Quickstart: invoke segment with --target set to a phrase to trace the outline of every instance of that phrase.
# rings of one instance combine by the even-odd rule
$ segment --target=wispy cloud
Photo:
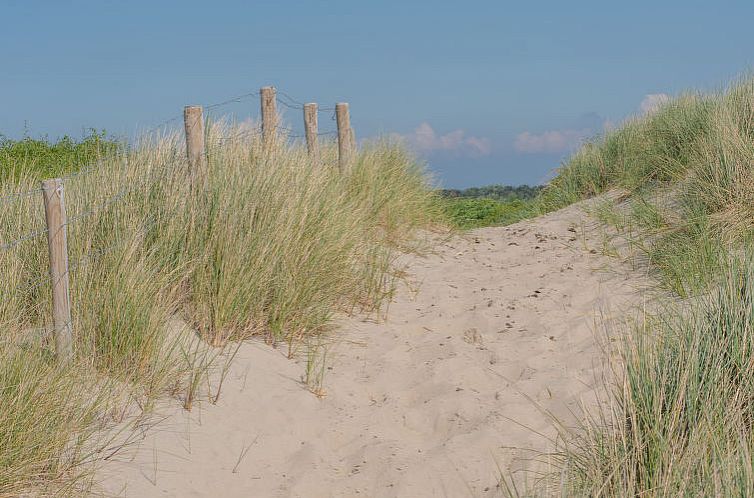
[[[594,133],[593,129],[587,128],[582,129],[574,129],[552,130],[537,134],[526,131],[517,135],[514,141],[514,148],[517,152],[526,154],[545,153],[559,153],[571,151],[578,147],[583,141]]]
[[[471,136],[467,136],[464,130],[459,129],[440,135],[434,130],[430,124],[426,122],[422,122],[413,132],[401,136],[406,142],[418,152],[426,154],[430,154],[439,151],[449,152],[460,155],[465,155],[473,157],[478,157],[490,155],[492,149],[490,140],[487,138]]]
[[[617,127],[616,122],[602,118],[596,113],[591,112],[581,116],[572,128],[545,131],[541,133],[535,133],[528,131],[521,132],[515,137],[513,145],[515,151],[522,154],[532,154],[547,153],[551,154],[572,152],[576,149],[586,140],[598,134],[613,130]],[[643,115],[647,115],[657,111],[661,106],[670,101],[671,97],[663,92],[654,94],[647,94],[640,103],[638,110]]]
[[[659,93],[657,94],[650,94],[646,95],[640,104],[640,109],[641,113],[645,115],[650,114],[656,111],[664,104],[670,101],[670,96],[664,93]]]

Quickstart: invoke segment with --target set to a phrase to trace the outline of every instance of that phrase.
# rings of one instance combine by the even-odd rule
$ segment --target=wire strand
[[[44,229],[36,231],[31,232],[16,239],[7,243],[0,244],[0,250],[5,251],[15,248],[23,242],[34,239],[49,232],[45,227]]]
[[[210,110],[227,105],[231,103],[235,103],[240,102],[246,98],[259,95],[259,92],[255,91],[240,95],[224,101],[204,106],[204,110]]]
[[[61,177],[64,181],[87,175],[100,169],[109,158],[101,158],[94,163],[84,166],[76,171],[68,174]],[[207,111],[214,109],[233,103],[240,102],[250,97],[260,96],[259,91],[252,91],[231,98],[226,100],[204,106],[203,109]],[[287,93],[281,90],[276,90],[276,95],[278,95],[278,101],[284,106],[292,109],[299,110],[304,109],[304,104]],[[4,196],[0,196],[0,204],[12,202],[19,198],[28,197],[40,193],[42,189],[32,189],[32,190],[8,194]],[[144,131],[142,135],[148,135],[169,124],[181,119],[183,115],[175,115]],[[317,111],[321,113],[335,112],[335,107],[318,107]],[[126,145],[125,153],[132,150],[131,146]],[[335,115],[333,114],[331,119],[335,120]],[[299,138],[299,136],[291,136],[294,138]]]
[[[27,191],[17,192],[5,195],[0,197],[0,204],[10,203],[20,198],[29,197],[37,194],[42,192],[42,188],[32,189]]]
[[[144,234],[151,228],[157,224],[158,220],[154,217],[151,222],[143,224],[140,228],[138,228],[130,238],[118,238],[112,243],[95,251],[91,251],[84,255],[68,266],[67,271],[61,274],[57,279],[60,279],[67,275],[71,275],[75,271],[95,261],[105,255],[113,251],[124,242],[132,241],[137,235]],[[52,282],[51,275],[47,274],[35,279],[19,290],[26,293],[33,291],[46,283],[54,285],[58,282]]]
[[[76,215],[68,217],[67,224],[68,225],[74,224],[80,220],[100,211],[120,201],[129,194],[143,187],[152,185],[161,179],[159,175],[155,177],[152,175],[146,175],[140,182],[122,189],[115,194],[98,205]],[[161,172],[168,170],[168,164],[156,171]]]
[[[82,256],[69,266],[68,273],[71,273],[95,261],[105,255],[113,251],[123,243],[133,241],[138,236],[147,232],[151,228],[157,224],[158,220],[154,217],[149,223],[145,223],[135,230],[131,237],[121,238],[116,238],[116,240],[110,244],[95,251],[90,251]]]

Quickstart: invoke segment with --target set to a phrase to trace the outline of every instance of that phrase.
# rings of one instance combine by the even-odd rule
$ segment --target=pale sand
[[[97,476],[102,494],[133,497],[168,496],[286,497],[367,496],[371,497],[500,496],[499,473],[531,467],[532,450],[552,451],[553,426],[543,409],[570,424],[583,403],[592,406],[603,371],[603,354],[598,342],[603,314],[625,310],[640,297],[639,280],[623,272],[603,271],[615,262],[589,250],[600,246],[598,232],[582,229],[583,214],[577,205],[546,216],[503,228],[480,229],[439,246],[431,257],[407,257],[410,284],[402,286],[389,307],[386,321],[344,320],[337,335],[343,338],[331,351],[325,383],[327,395],[320,400],[302,386],[303,361],[287,360],[283,351],[252,341],[242,346],[231,368],[216,406],[204,401],[188,413],[175,402],[161,408],[167,418],[100,466]]]

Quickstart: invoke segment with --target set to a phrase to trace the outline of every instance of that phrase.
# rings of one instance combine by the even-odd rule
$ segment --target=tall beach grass
[[[673,293],[620,335],[608,405],[599,412],[590,414],[581,428],[561,433],[560,473],[543,488],[552,494],[594,496],[748,496],[754,493],[754,334],[754,251],[751,244],[754,220],[754,79],[741,79],[725,91],[706,95],[691,93],[674,99],[652,113],[628,120],[624,125],[583,146],[559,171],[538,200],[541,213],[608,191],[622,192],[619,203],[603,219],[609,221],[641,251],[661,286]]]
[[[0,253],[0,496],[13,496],[32,487],[40,495],[81,482],[82,463],[97,456],[90,452],[97,428],[110,421],[124,390],[146,410],[155,397],[165,395],[192,398],[198,372],[169,322],[178,317],[214,348],[255,336],[287,345],[289,354],[305,354],[304,347],[331,328],[335,313],[378,309],[392,289],[391,263],[399,250],[412,250],[415,230],[432,226],[439,213],[423,167],[399,145],[383,141],[362,147],[348,171],[338,172],[335,144],[322,144],[322,164],[312,164],[301,144],[289,145],[284,136],[268,146],[262,145],[253,125],[221,122],[207,123],[207,170],[189,171],[181,136],[174,134],[146,137],[137,145],[105,156],[98,169],[66,179],[72,313],[76,358],[65,370],[55,364],[49,341],[51,321],[46,242],[44,232]],[[0,244],[44,229],[41,195],[31,195],[0,204]],[[14,181],[0,185],[0,198],[15,191],[38,188],[38,179],[31,170],[14,170]]]

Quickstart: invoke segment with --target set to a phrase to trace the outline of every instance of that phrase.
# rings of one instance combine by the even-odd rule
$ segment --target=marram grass
[[[613,359],[613,377],[603,409],[589,414],[579,429],[561,431],[558,474],[542,481],[537,493],[570,496],[752,496],[754,488],[754,222],[754,79],[742,79],[724,92],[707,95],[689,94],[675,99],[649,115],[629,119],[624,125],[583,147],[565,164],[537,201],[542,212],[611,190],[623,191],[620,207],[600,206],[598,214],[628,239],[631,246],[642,251],[659,284],[672,291],[635,325],[618,332],[618,357]]]
[[[115,399],[125,390],[138,398],[142,407],[157,395],[176,394],[190,408],[201,371],[166,323],[176,315],[197,330],[205,342],[217,346],[255,336],[287,344],[292,355],[330,329],[335,313],[377,309],[392,290],[391,264],[398,250],[412,250],[415,230],[433,226],[440,212],[423,167],[399,145],[383,141],[363,146],[346,172],[338,172],[335,143],[322,143],[322,164],[312,164],[302,144],[288,145],[283,138],[266,147],[246,128],[218,122],[207,124],[207,170],[190,172],[180,136],[147,137],[137,146],[106,158],[97,170],[65,180],[69,236],[71,296],[76,359],[66,370],[56,366],[45,330],[51,328],[50,289],[47,280],[47,250],[44,232],[0,253],[0,496],[17,494],[32,487],[39,495],[62,486],[82,486],[82,462],[94,456],[81,448],[94,448],[95,429],[108,421]],[[0,204],[0,245],[45,228],[40,194]],[[39,188],[32,172],[15,171],[15,182],[0,186],[0,197],[25,188]]]

